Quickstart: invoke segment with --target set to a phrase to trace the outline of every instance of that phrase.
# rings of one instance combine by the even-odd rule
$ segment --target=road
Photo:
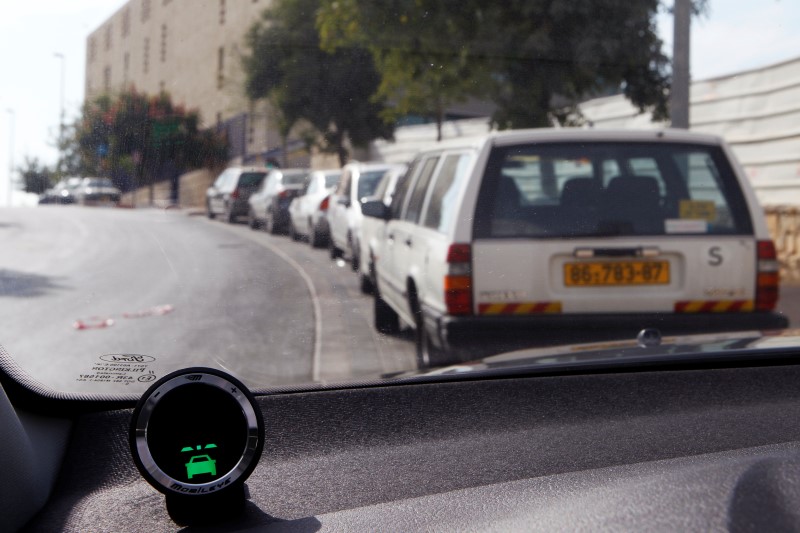
[[[0,343],[26,372],[55,389],[70,392],[118,392],[123,378],[111,371],[129,363],[109,354],[146,354],[137,372],[150,376],[125,382],[125,391],[140,392],[153,378],[190,364],[226,368],[254,388],[307,383],[315,379],[332,382],[406,370],[415,366],[411,338],[381,336],[371,327],[372,313],[371,300],[360,294],[356,277],[345,264],[329,261],[325,251],[248,229],[247,225],[228,225],[178,211],[43,206],[35,209],[9,209],[0,212],[0,315],[3,323]]]
[[[253,231],[243,224],[231,225],[178,211],[42,206],[34,209],[0,209],[0,343],[24,371],[51,388],[66,392],[142,392],[155,378],[188,365],[219,367],[231,371],[256,390],[317,381],[333,382],[372,377],[414,368],[414,351],[410,333],[385,337],[372,328],[372,300],[360,293],[356,277],[345,263],[329,261],[326,250],[315,250],[286,238]],[[779,308],[795,324],[800,324],[800,287],[784,287]],[[118,354],[136,354],[146,356],[127,360]]]

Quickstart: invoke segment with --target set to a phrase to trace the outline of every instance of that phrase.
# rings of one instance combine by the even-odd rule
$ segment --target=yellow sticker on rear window
[[[690,200],[681,200],[679,207],[679,215],[681,219],[686,219],[705,220],[712,223],[716,218],[716,207],[714,201]]]

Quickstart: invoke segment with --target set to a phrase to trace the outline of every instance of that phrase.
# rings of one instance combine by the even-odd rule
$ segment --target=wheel
[[[248,216],[248,223],[251,229],[256,230],[258,229],[260,225],[251,207],[249,211]]]
[[[444,352],[439,348],[432,344],[428,331],[424,326],[424,322],[421,312],[418,311],[414,313],[416,318],[415,333],[415,343],[417,364],[419,369],[431,368],[432,367],[443,366],[449,363]]]
[[[272,235],[278,235],[278,229],[271,211],[268,211],[265,221],[265,228],[268,233]]]
[[[310,218],[308,222],[309,234],[309,243],[312,248],[320,248],[326,246],[325,238],[318,229],[314,226],[313,222]]]
[[[359,277],[360,277],[360,291],[364,294],[371,294],[373,291],[373,283],[371,278],[367,275],[362,272]]]
[[[226,221],[230,224],[232,224],[236,222],[236,217],[233,212],[232,208],[228,205],[225,216]]]
[[[331,259],[336,260],[342,256],[342,251],[338,248],[336,246],[332,237],[329,237],[328,244],[329,254]]]
[[[207,216],[208,218],[213,220],[214,219],[216,215],[215,214],[212,210],[209,202],[207,202],[206,206],[206,210]]]
[[[376,291],[374,298],[374,325],[377,331],[388,334],[393,334],[399,332],[399,316],[380,296]]]
[[[300,241],[301,237],[299,233],[297,232],[293,222],[290,221],[289,229],[289,233],[292,240],[296,242]]]

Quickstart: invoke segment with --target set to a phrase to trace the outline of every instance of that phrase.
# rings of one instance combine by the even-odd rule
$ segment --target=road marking
[[[321,382],[322,311],[318,295],[312,279],[298,262],[268,241],[265,233],[258,233],[251,231],[243,232],[227,224],[215,222],[204,218],[205,222],[224,229],[234,234],[242,236],[269,249],[296,270],[304,281],[307,287],[312,303],[315,324],[314,345],[312,359],[312,381],[316,383]]]

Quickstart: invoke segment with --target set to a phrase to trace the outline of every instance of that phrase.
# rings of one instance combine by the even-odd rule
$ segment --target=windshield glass
[[[196,365],[227,370],[258,391],[361,382],[434,372],[471,372],[493,356],[513,368],[519,350],[540,350],[537,364],[555,363],[576,344],[605,344],[604,357],[652,329],[643,339],[781,331],[800,323],[800,129],[800,2],[695,0],[689,23],[675,18],[674,0],[558,0],[514,2],[462,2],[339,0],[73,0],[6,3],[0,23],[4,71],[0,86],[0,365],[49,389],[74,394],[139,394],[167,372]]]
[[[358,199],[364,198],[373,194],[386,171],[385,169],[381,170],[362,172],[359,177],[358,186]]]

